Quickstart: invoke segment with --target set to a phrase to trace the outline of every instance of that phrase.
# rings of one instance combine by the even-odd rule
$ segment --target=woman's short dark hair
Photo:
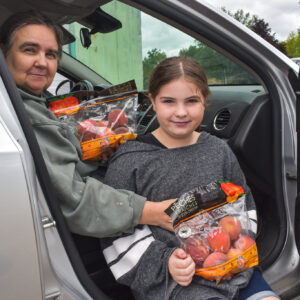
[[[152,98],[155,98],[159,92],[161,87],[166,84],[176,79],[182,78],[182,77],[194,83],[198,87],[205,99],[206,99],[210,92],[206,75],[200,64],[194,59],[190,57],[178,56],[180,57],[171,57],[164,60],[159,64],[155,68],[152,73],[150,79],[148,92],[151,94]]]
[[[19,12],[12,15],[3,23],[0,29],[0,43],[1,47],[5,55],[9,51],[13,43],[15,36],[16,32],[21,28],[28,25],[43,25],[47,27],[53,31],[55,35],[58,46],[58,55],[60,59],[62,52],[63,35],[62,31],[59,26],[54,23],[51,19],[39,12],[35,10],[30,10],[23,12]]]

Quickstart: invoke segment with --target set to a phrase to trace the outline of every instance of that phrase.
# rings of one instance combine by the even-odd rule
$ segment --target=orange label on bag
[[[60,100],[59,99],[51,102],[49,103],[48,108],[57,116],[59,116],[63,114],[71,114],[77,112],[79,109],[79,99],[73,96],[70,96]]]
[[[258,255],[257,248],[256,244],[254,244],[243,252],[235,257],[229,260],[222,264],[213,267],[207,268],[196,268],[195,274],[209,280],[216,281],[217,284],[224,278],[238,273],[246,270],[258,264]]]
[[[87,141],[81,143],[81,148],[83,155],[83,160],[87,160],[88,159],[97,161],[102,154],[109,151],[109,148],[115,148],[118,144],[122,144],[128,140],[132,140],[136,139],[137,135],[129,132],[129,133],[105,136],[100,138],[94,139]]]

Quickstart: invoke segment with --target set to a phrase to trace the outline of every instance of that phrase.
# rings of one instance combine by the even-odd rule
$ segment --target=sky
[[[238,9],[242,9],[246,12],[248,12],[252,15],[256,15],[260,18],[265,20],[265,22],[269,23],[269,27],[272,29],[272,33],[275,33],[275,37],[280,41],[283,41],[287,39],[290,32],[295,32],[296,34],[298,28],[300,29],[300,0],[263,0],[265,1],[257,0],[209,0],[210,4],[218,8],[224,7],[228,10],[235,13]]]
[[[261,19],[268,23],[272,33],[275,33],[275,38],[281,41],[285,41],[290,33],[293,32],[297,33],[297,29],[300,28],[300,0],[217,0],[205,0],[220,10],[222,6],[233,13],[240,9],[242,9],[252,15],[256,15]],[[142,23],[143,57],[147,56],[147,51],[156,48],[162,50],[169,56],[178,55],[179,48],[187,48],[193,43],[194,39],[175,29],[161,24],[160,22],[147,15],[142,13]]]
[[[182,32],[146,14],[142,13],[142,37],[143,53],[143,57],[145,57],[148,51],[155,48],[160,50],[164,52],[169,56],[174,56],[178,55],[178,50],[184,48],[188,48],[194,41],[194,39]]]

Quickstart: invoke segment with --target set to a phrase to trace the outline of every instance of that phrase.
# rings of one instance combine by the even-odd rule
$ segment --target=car
[[[63,27],[65,39],[64,51],[55,80],[48,90],[49,97],[83,89],[102,90],[106,87],[134,79],[139,90],[138,133],[143,135],[157,127],[156,117],[146,96],[149,72],[162,58],[175,55],[185,55],[195,57],[203,65],[208,77],[211,91],[203,122],[200,129],[224,139],[235,153],[243,170],[256,202],[258,214],[258,231],[257,240],[259,261],[264,277],[281,299],[300,299],[300,263],[298,250],[300,246],[300,200],[298,196],[297,159],[300,154],[297,145],[297,135],[299,131],[300,84],[299,67],[286,56],[267,42],[229,16],[202,0],[126,0],[122,1],[98,0],[72,1],[58,0],[40,1],[0,0],[0,22],[12,13],[27,9],[37,9],[52,18]],[[134,299],[129,289],[116,283],[102,256],[97,238],[78,235],[70,232],[61,211],[38,145],[20,97],[7,67],[4,57],[0,54],[0,95],[1,99],[0,122],[0,187],[1,191],[0,212],[1,223],[0,274],[0,299]]]
[[[290,59],[296,63],[296,64],[300,66],[300,57],[295,57]]]

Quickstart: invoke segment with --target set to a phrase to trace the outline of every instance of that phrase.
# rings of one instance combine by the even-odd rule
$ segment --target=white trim
[[[256,210],[250,210],[249,212],[248,210],[248,215],[250,219],[258,221],[257,220],[257,214]]]
[[[252,220],[250,220],[250,230],[256,234],[257,232],[257,222],[256,222]]]
[[[111,265],[111,270],[115,278],[117,279],[119,278],[128,272],[137,264],[141,257],[150,245],[154,240],[153,236],[151,236],[139,242],[122,257],[117,263],[112,266]]]
[[[131,235],[119,238],[114,241],[113,244],[104,250],[103,249],[103,253],[108,264],[109,263],[113,261],[118,258],[120,254],[127,251],[133,244],[151,234],[153,234],[152,233],[148,226],[146,225],[141,229],[136,228],[134,232]]]

